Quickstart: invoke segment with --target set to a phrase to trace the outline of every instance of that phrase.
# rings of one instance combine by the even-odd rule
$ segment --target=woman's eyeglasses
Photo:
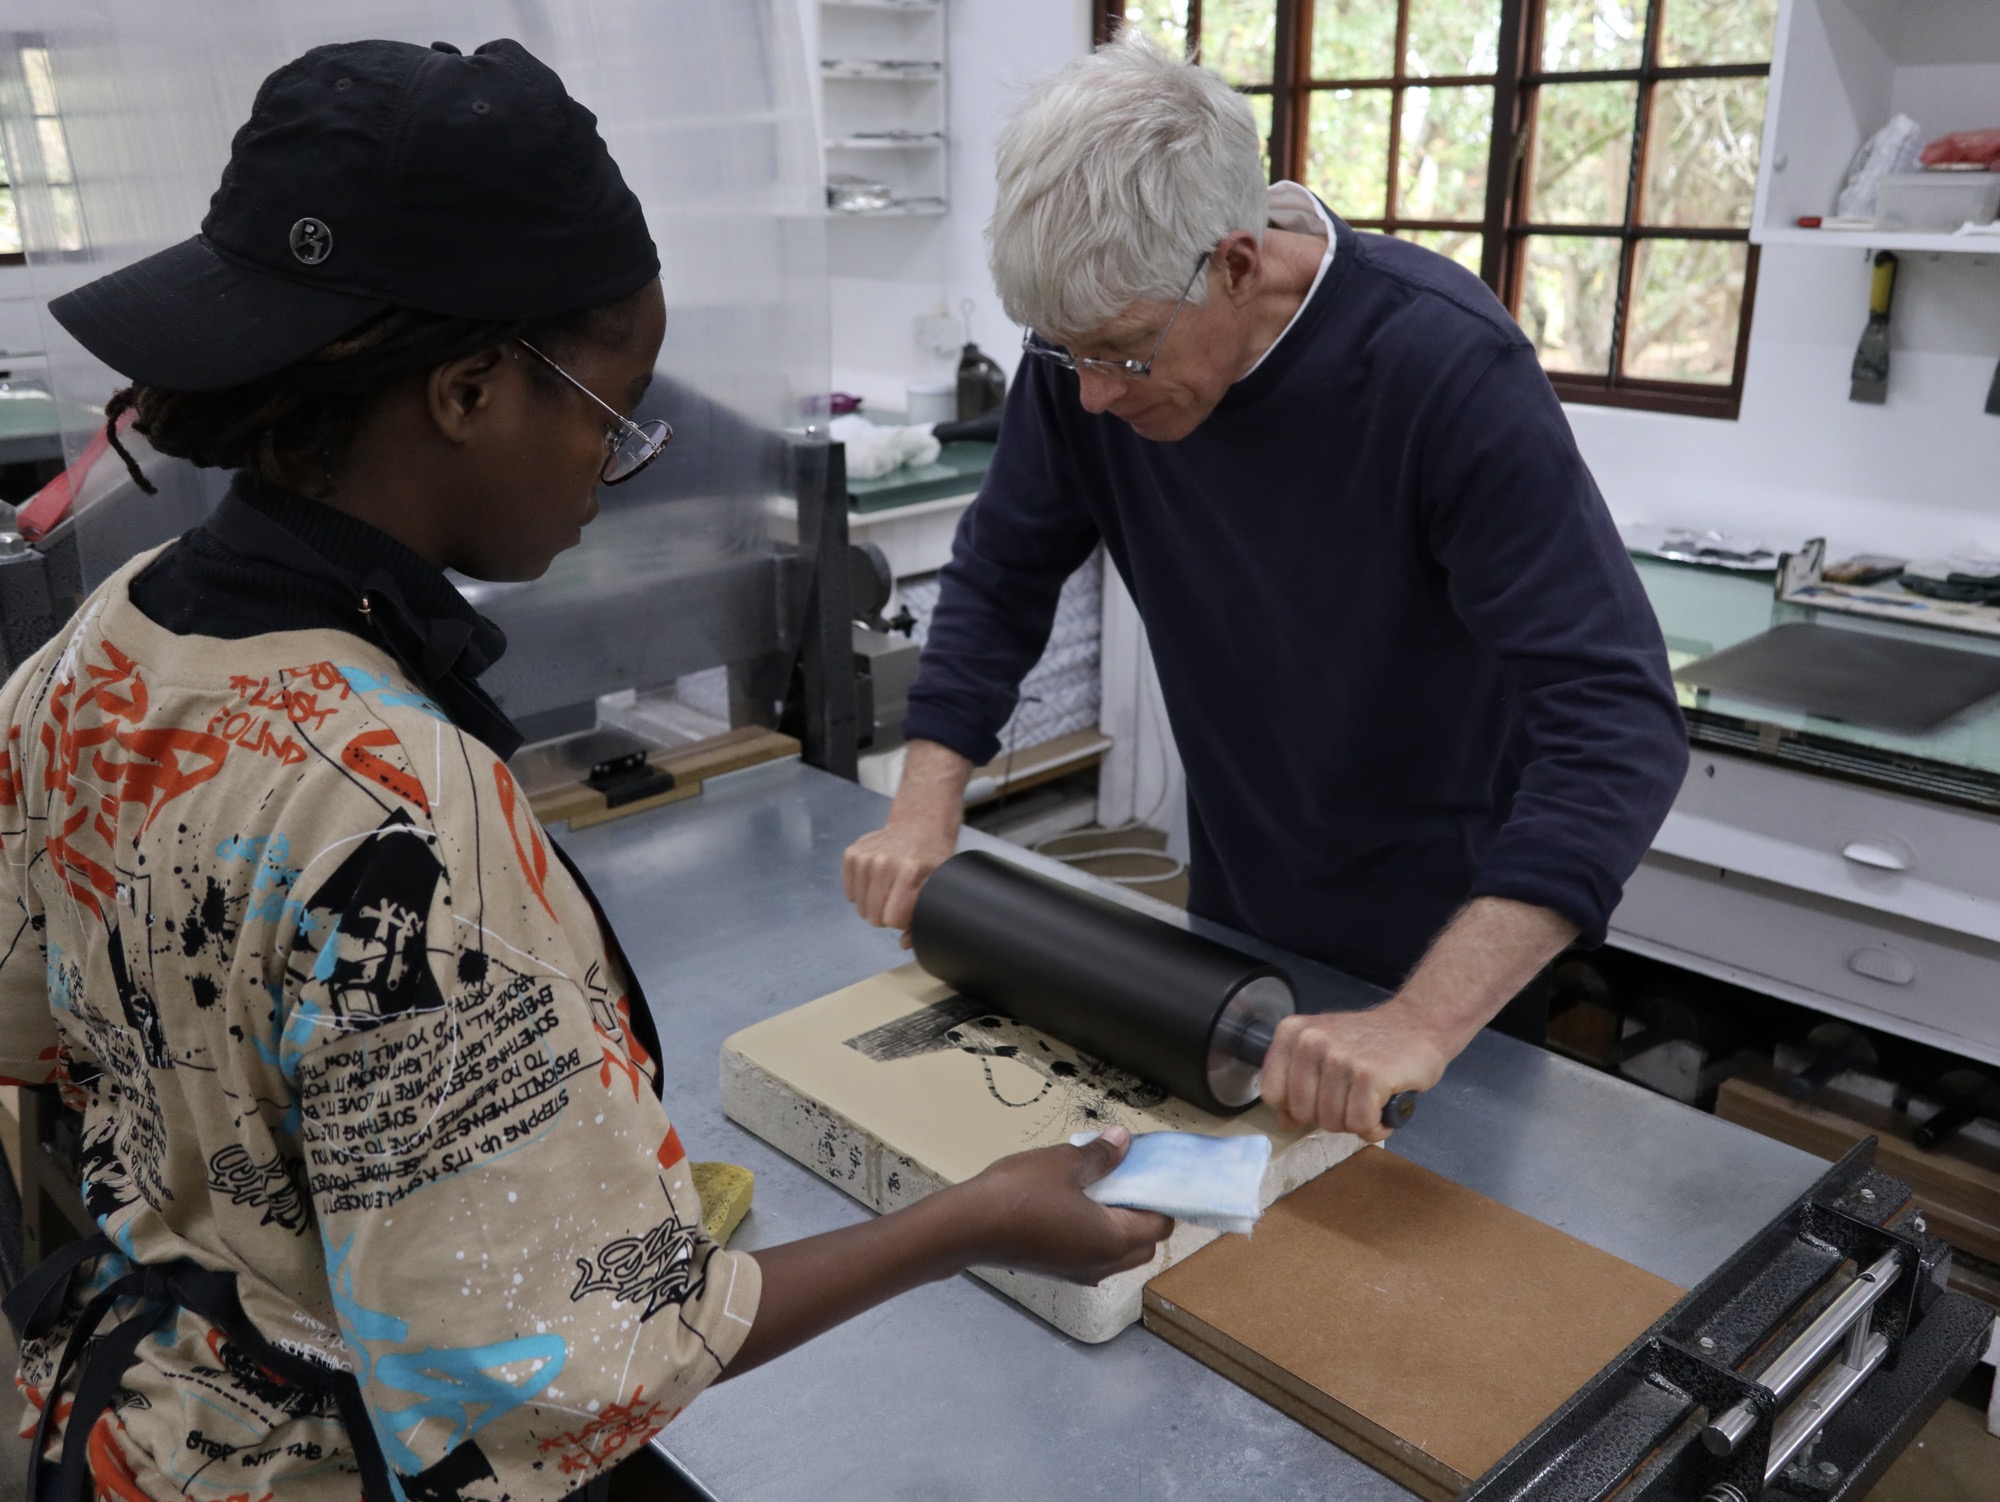
[[[517,342],[607,414],[614,425],[606,434],[608,452],[599,476],[600,482],[610,487],[631,478],[655,459],[673,437],[672,428],[666,421],[657,419],[636,423],[624,417],[554,360],[524,339],[516,338]]]

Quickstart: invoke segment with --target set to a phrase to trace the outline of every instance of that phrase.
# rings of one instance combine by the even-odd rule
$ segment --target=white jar
[[[926,380],[909,382],[906,388],[906,421],[912,425],[953,421],[956,416],[957,405],[956,384],[951,380]]]

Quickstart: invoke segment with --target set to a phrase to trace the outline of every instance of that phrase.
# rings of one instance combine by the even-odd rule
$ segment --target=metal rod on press
[[[1764,1478],[1767,1487],[1783,1470],[1787,1463],[1830,1421],[1855,1390],[1882,1363],[1889,1349],[1888,1340],[1878,1332],[1869,1335],[1862,1347],[1857,1365],[1845,1359],[1831,1363],[1794,1406],[1774,1422]]]
[[[1253,1020],[1243,1025],[1228,1041],[1230,1053],[1247,1063],[1260,1067],[1275,1040],[1275,1028],[1260,1021]],[[1402,1091],[1391,1095],[1384,1106],[1380,1122],[1386,1129],[1395,1130],[1405,1126],[1413,1116],[1418,1091]]]
[[[1899,1254],[1891,1250],[1860,1275],[1754,1380],[1782,1404],[1820,1360],[1849,1334],[1850,1328],[1866,1318],[1874,1305],[1899,1279],[1903,1270]],[[1710,1423],[1702,1432],[1702,1442],[1710,1454],[1731,1455],[1755,1427],[1756,1409],[1747,1401],[1739,1402]],[[1864,1358],[1880,1335],[1868,1339],[1859,1354]],[[1855,1368],[1842,1362],[1847,1371]]]

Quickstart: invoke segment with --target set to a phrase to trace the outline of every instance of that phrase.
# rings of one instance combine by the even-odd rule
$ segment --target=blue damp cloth
[[[1126,1156],[1113,1171],[1084,1190],[1088,1197],[1102,1204],[1155,1211],[1181,1221],[1227,1232],[1248,1233],[1262,1214],[1261,1183],[1272,1153],[1271,1140],[1260,1134],[1219,1137],[1180,1132],[1154,1132],[1134,1136]],[[1099,1133],[1080,1133],[1069,1140],[1079,1147],[1095,1140]]]

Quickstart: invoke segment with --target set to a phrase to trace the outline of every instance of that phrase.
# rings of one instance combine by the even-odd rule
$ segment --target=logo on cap
[[[331,254],[332,236],[328,226],[317,218],[305,217],[298,220],[291,229],[289,237],[290,250],[296,259],[305,265],[316,265],[325,261]]]

